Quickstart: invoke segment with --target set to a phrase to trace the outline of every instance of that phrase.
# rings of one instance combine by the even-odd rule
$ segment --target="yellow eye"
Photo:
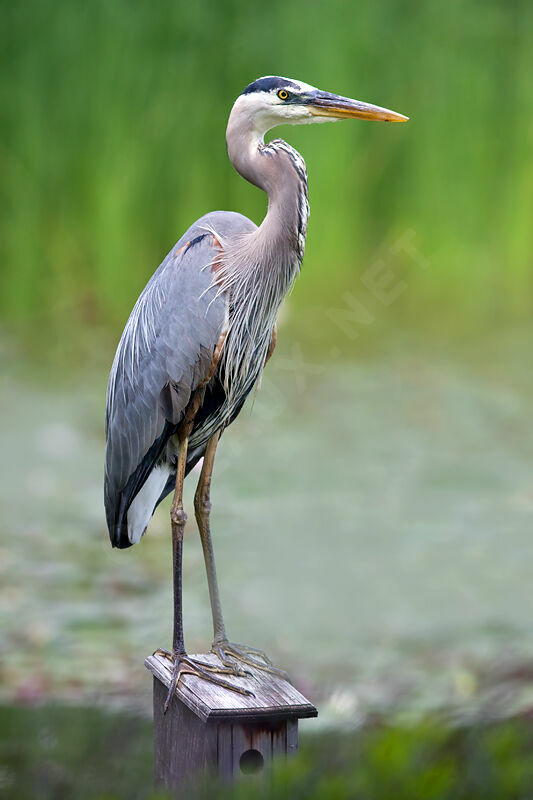
[[[277,92],[277,96],[282,100],[287,100],[289,95],[288,96],[288,92],[285,90],[282,89]]]

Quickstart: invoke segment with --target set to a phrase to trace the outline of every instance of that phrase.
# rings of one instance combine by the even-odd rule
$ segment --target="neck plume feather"
[[[263,222],[254,232],[226,238],[213,231],[220,242],[221,251],[217,261],[218,294],[226,293],[229,299],[228,331],[220,364],[220,373],[223,377],[227,400],[229,417],[260,377],[266,358],[279,307],[291,288],[303,259],[309,209],[305,162],[298,152],[282,140],[275,140],[265,145],[262,138],[248,126],[231,126],[231,116],[227,136],[229,158],[241,176],[268,194],[268,210]]]

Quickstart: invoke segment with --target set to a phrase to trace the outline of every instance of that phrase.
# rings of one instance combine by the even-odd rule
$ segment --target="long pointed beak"
[[[309,109],[314,116],[339,119],[350,118],[356,118],[375,121],[394,121],[403,122],[408,121],[408,117],[388,109],[326,92],[318,91],[310,96],[308,102]]]

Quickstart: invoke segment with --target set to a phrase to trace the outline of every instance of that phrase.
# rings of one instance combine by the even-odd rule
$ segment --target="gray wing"
[[[128,546],[125,519],[129,505],[142,487],[170,437],[179,425],[192,394],[207,377],[212,364],[213,354],[224,327],[228,312],[226,295],[218,294],[212,269],[217,253],[214,237],[208,231],[211,226],[223,235],[254,229],[254,224],[241,215],[228,212],[215,212],[202,218],[191,227],[163,261],[141,294],[126,325],[115,356],[108,385],[106,415],[105,510],[111,540],[114,546]]]

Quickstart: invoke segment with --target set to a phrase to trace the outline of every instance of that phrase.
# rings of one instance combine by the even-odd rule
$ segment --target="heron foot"
[[[262,650],[245,645],[237,644],[224,640],[214,640],[211,650],[219,659],[224,667],[230,667],[236,663],[241,663],[254,668],[267,672],[284,680],[290,681],[288,674],[284,671],[274,666],[270,658]]]
[[[209,671],[220,672],[242,678],[251,677],[252,673],[240,667],[237,662],[229,662],[226,664],[222,663],[222,667],[204,662],[198,659],[193,659],[194,663],[199,665],[200,667]],[[174,663],[174,655],[169,651],[164,648],[158,648],[152,655],[159,655]]]
[[[221,674],[239,677],[245,677],[251,675],[236,664],[222,665],[221,666],[210,664],[190,657],[185,653],[174,654],[160,647],[153,655],[159,655],[171,661],[173,665],[172,676],[167,697],[164,706],[163,713],[167,712],[171,700],[182,675],[191,674],[226,689],[248,696],[254,696],[253,692],[243,687],[231,683],[216,676]]]

